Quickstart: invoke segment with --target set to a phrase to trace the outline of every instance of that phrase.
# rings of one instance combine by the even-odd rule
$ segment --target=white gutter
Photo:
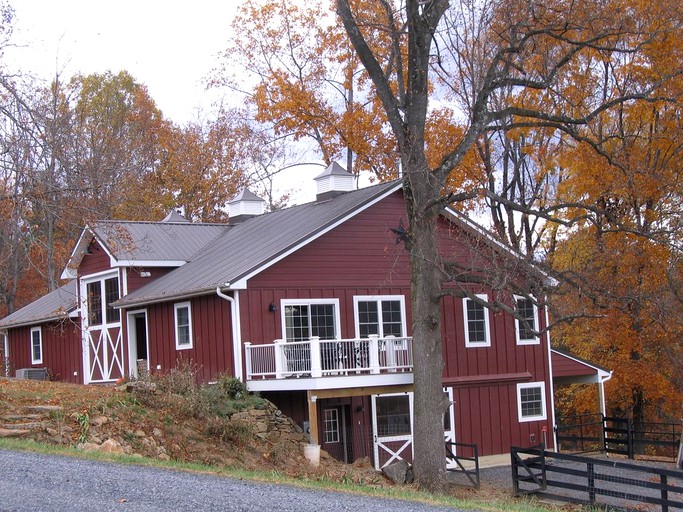
[[[2,373],[6,377],[10,377],[9,372],[9,363],[8,365],[9,357],[9,352],[8,333],[7,329],[0,331],[4,339],[4,346],[2,366]]]
[[[553,370],[552,361],[552,353],[550,335],[550,330],[548,329],[549,321],[548,307],[546,303],[544,306],[545,316],[545,320],[547,347],[548,354],[549,374],[550,394],[552,425],[553,444],[555,452],[558,452],[556,425],[555,405],[554,396]]]
[[[231,316],[233,347],[233,354],[234,376],[239,380],[244,382],[242,370],[242,352],[239,295],[239,290],[233,290],[234,297],[232,297],[223,293],[220,286],[218,286],[215,291],[219,297],[228,301],[231,305]],[[225,283],[225,288],[230,288],[230,283]]]

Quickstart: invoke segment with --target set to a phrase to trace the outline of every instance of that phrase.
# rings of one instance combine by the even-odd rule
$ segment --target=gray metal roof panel
[[[91,228],[98,239],[102,241],[108,251],[119,261],[189,261],[208,244],[230,228],[227,224],[201,224],[182,222],[160,222],[112,221],[99,221]]]
[[[77,308],[77,281],[73,280],[0,320],[0,328],[4,329],[26,325],[33,325],[43,323],[54,320],[67,318],[69,313]]]
[[[131,293],[119,301],[119,305],[138,304],[213,291],[216,287],[243,279],[276,258],[377,198],[399,187],[399,183],[395,181],[345,193],[326,201],[309,203],[253,217],[235,226],[213,242],[195,259],[170,273]]]

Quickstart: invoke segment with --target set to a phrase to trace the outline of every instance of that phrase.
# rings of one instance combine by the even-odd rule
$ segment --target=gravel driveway
[[[279,512],[388,510],[400,512],[415,511],[455,511],[450,508],[441,508],[413,502],[368,497],[338,492],[303,489],[291,486],[245,481],[231,478],[146,467],[94,461],[58,456],[0,450],[0,511],[41,511],[45,512],[82,511],[170,511],[174,510],[193,511],[248,511],[261,512],[274,509]]]

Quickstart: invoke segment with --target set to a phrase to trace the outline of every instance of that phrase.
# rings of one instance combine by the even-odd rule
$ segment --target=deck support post
[[[308,390],[307,392],[309,424],[310,434],[310,443],[315,445],[319,444],[318,433],[318,424],[317,401],[317,396],[313,394],[311,390]]]

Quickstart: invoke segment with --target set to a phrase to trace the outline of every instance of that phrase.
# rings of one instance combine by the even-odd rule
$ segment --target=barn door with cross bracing
[[[107,382],[114,381],[124,376],[124,350],[123,346],[120,311],[111,305],[120,298],[118,273],[108,273],[103,275],[91,276],[81,280],[81,290],[83,329],[85,383],[94,382]]]
[[[385,466],[402,459],[412,462],[413,454],[412,432],[413,402],[413,393],[372,395],[373,421],[373,444],[375,468],[379,470]]]

